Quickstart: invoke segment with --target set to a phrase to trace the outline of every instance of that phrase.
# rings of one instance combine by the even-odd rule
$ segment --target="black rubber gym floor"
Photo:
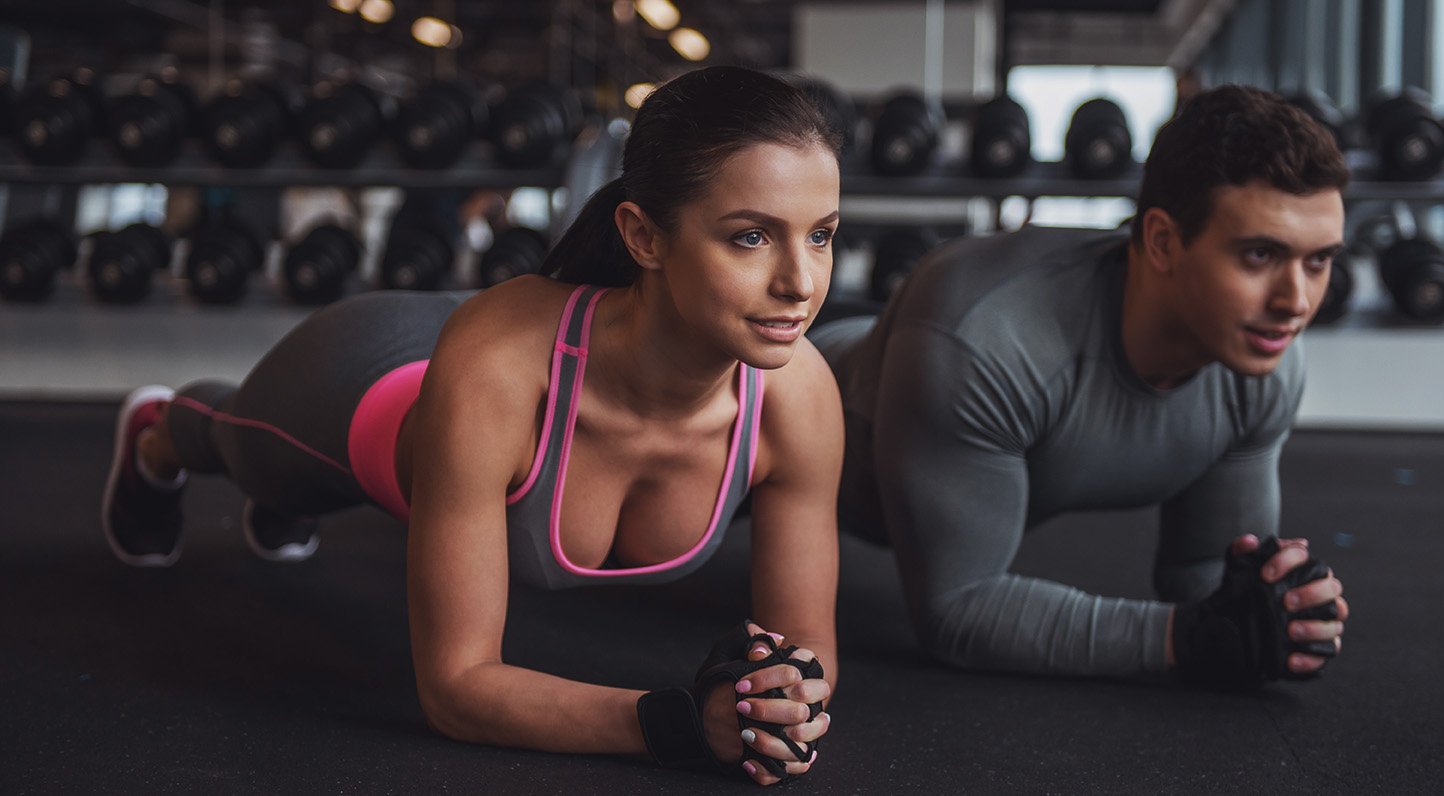
[[[169,571],[139,571],[115,562],[102,539],[96,515],[108,460],[114,405],[0,403],[0,793],[534,794],[751,793],[757,787],[712,773],[660,770],[643,761],[480,748],[447,740],[429,731],[416,701],[408,649],[403,581],[404,528],[374,509],[359,509],[326,518],[318,556],[300,565],[267,564],[248,554],[236,525],[242,498],[225,482],[198,479],[190,489],[185,554]],[[931,663],[916,651],[889,552],[845,538],[839,613],[842,679],[815,772],[784,790],[816,794],[1167,793],[1438,794],[1444,767],[1444,633],[1444,436],[1299,431],[1286,448],[1283,466],[1286,535],[1305,535],[1344,581],[1352,612],[1343,653],[1319,681],[1230,694],[1153,684],[958,672]],[[689,676],[713,638],[746,613],[745,532],[734,531],[720,556],[691,579],[666,587],[606,587],[557,593],[513,589],[505,647],[510,661],[579,679],[641,688],[677,684]],[[1108,594],[1148,597],[1153,513],[1144,511],[1065,517],[1028,537],[1019,569]]]

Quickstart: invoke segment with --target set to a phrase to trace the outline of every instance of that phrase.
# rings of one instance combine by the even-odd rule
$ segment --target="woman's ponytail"
[[[542,272],[564,282],[615,287],[628,286],[636,281],[640,268],[627,250],[614,221],[615,208],[626,200],[622,179],[618,178],[598,189],[588,200],[561,238],[552,248],[543,264]]]

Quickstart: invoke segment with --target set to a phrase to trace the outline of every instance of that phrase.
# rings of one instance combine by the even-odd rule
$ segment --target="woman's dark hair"
[[[625,200],[635,202],[663,231],[674,231],[679,208],[703,194],[729,158],[749,146],[769,142],[793,147],[824,146],[836,156],[842,148],[842,132],[830,128],[828,121],[805,92],[776,77],[742,67],[716,66],[688,72],[656,88],[638,110],[624,146],[622,176],[601,188],[591,197],[546,259],[542,271],[567,282],[622,286],[635,282],[641,270],[626,248],[613,220],[616,207]]]
[[[1275,94],[1253,87],[1225,85],[1196,95],[1158,132],[1145,165],[1137,208],[1132,224],[1132,241],[1142,243],[1142,219],[1149,207],[1161,207],[1179,224],[1181,240],[1186,247],[1205,227],[1213,212],[1215,188],[1226,184],[1238,186],[1262,179],[1278,190],[1301,196],[1329,188],[1344,190],[1351,175],[1331,134],[1303,111]]]

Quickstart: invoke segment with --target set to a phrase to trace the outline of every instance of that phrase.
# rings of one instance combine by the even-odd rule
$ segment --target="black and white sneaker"
[[[279,513],[258,505],[253,499],[247,499],[242,514],[242,526],[247,543],[253,552],[262,559],[278,562],[300,562],[312,556],[319,546],[317,517],[309,515],[292,515]]]
[[[182,516],[180,502],[185,476],[184,472],[171,485],[158,485],[140,473],[136,458],[136,443],[141,431],[157,422],[162,407],[173,399],[175,393],[167,387],[147,386],[132,391],[122,404],[117,421],[113,459],[102,500],[102,524],[107,541],[114,554],[124,563],[139,567],[165,567],[174,564],[181,552]]]

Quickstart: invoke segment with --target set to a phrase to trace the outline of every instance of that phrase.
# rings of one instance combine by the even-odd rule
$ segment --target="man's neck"
[[[1149,273],[1140,248],[1130,243],[1127,252],[1127,270],[1121,307],[1121,337],[1127,364],[1143,382],[1154,389],[1165,390],[1179,386],[1212,361],[1198,346],[1174,313],[1171,297],[1166,294],[1157,275]]]

